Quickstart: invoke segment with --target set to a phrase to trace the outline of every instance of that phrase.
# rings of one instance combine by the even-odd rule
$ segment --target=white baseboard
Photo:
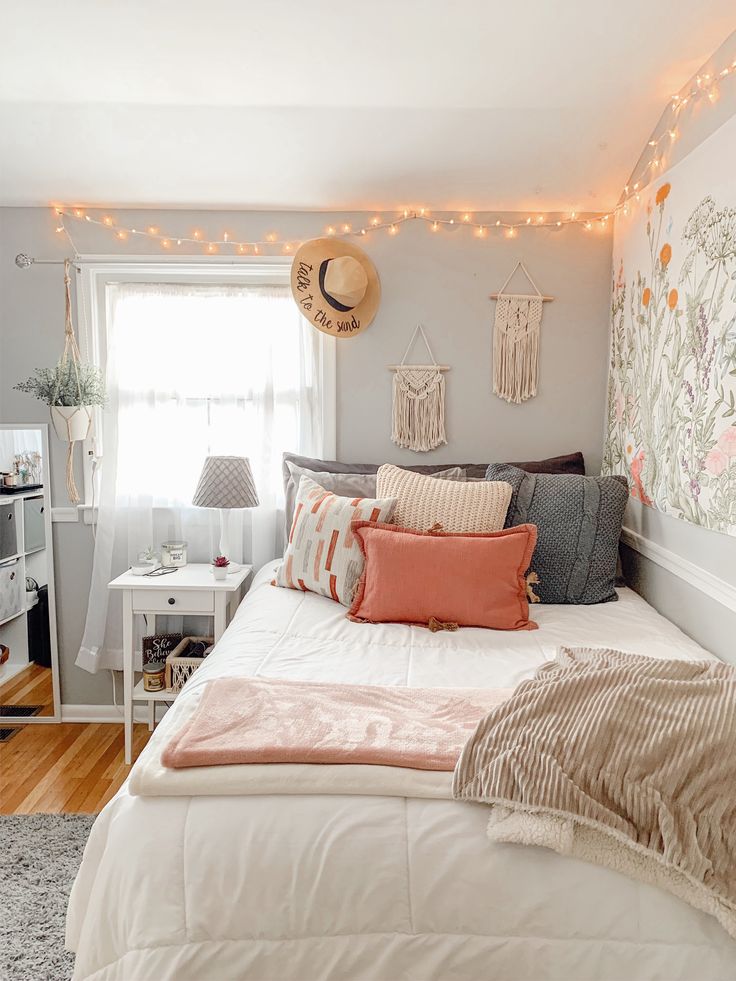
[[[628,528],[622,528],[621,540],[623,543],[693,587],[730,610],[736,613],[736,587],[686,559]]]
[[[79,723],[123,723],[123,705],[116,706],[109,704],[61,704],[61,721]],[[148,722],[147,706],[136,704],[134,708],[134,721],[144,723]],[[159,705],[157,709],[157,720],[161,718],[166,707]]]

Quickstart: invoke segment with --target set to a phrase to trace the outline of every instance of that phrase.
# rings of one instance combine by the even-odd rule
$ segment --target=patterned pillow
[[[297,491],[293,521],[283,562],[276,574],[274,585],[313,592],[329,597],[346,606],[350,606],[355,588],[363,569],[364,559],[350,526],[353,520],[391,522],[395,500],[358,497],[340,497],[326,490],[307,476],[302,476]]]
[[[457,483],[407,471],[393,465],[385,464],[378,470],[377,493],[379,497],[396,497],[396,504],[392,522],[405,528],[418,531],[427,531],[439,524],[444,532],[461,534],[494,532],[503,529],[511,493],[511,484],[500,482]]]
[[[513,492],[506,520],[506,528],[533,522],[538,528],[538,540],[531,567],[540,579],[534,589],[542,603],[565,604],[592,604],[617,600],[615,585],[618,545],[628,494],[625,478],[616,476],[592,477],[567,474],[563,475],[529,474],[507,464],[489,465],[487,476],[490,481],[504,480],[511,484]]]

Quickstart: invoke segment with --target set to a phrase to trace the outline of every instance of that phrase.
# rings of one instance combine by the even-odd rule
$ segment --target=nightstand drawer
[[[191,613],[214,614],[214,596],[212,591],[200,590],[193,590],[133,589],[132,594],[132,604],[134,612],[179,613]]]

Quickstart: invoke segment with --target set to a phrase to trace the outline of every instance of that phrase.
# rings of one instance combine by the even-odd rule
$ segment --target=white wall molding
[[[736,586],[723,580],[685,558],[630,529],[623,527],[621,537],[622,542],[656,564],[665,569],[723,606],[736,613]]]
[[[79,723],[110,723],[123,724],[123,706],[108,704],[61,704],[61,721]],[[148,722],[147,705],[134,705],[134,721],[138,723],[144,723]],[[157,709],[157,721],[162,718],[167,706],[158,704]]]

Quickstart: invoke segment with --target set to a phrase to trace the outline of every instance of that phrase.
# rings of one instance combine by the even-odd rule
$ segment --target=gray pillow
[[[513,489],[505,524],[506,528],[530,522],[538,527],[538,538],[530,569],[538,575],[540,582],[533,587],[543,603],[572,604],[592,604],[617,600],[615,588],[618,545],[628,494],[626,478],[617,476],[595,477],[568,475],[530,474],[508,464],[491,464],[486,475],[488,480],[509,482]]]
[[[288,470],[289,477],[285,484],[285,530],[288,537],[291,528],[297,491],[301,477],[305,475],[327,490],[338,496],[376,498],[377,473],[338,473],[314,471],[286,460],[284,465]],[[465,481],[466,477],[465,471],[458,467],[438,471],[434,476],[447,480]]]

